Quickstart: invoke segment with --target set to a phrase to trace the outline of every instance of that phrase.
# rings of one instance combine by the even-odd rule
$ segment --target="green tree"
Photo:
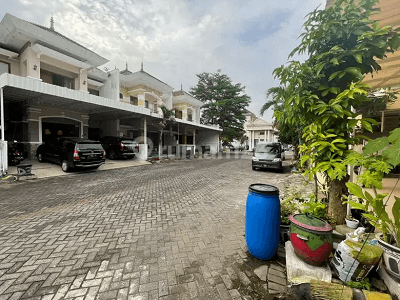
[[[293,61],[274,70],[274,74],[280,81],[280,88],[285,91],[284,104],[285,122],[294,125],[303,120],[307,122],[303,132],[303,143],[299,149],[303,152],[302,163],[307,162],[310,167],[306,172],[311,177],[319,172],[325,175],[328,189],[327,197],[329,202],[328,215],[333,221],[342,224],[346,215],[346,207],[342,201],[342,196],[349,194],[345,184],[348,180],[347,167],[343,162],[351,153],[349,146],[359,144],[361,136],[352,134],[359,123],[364,130],[372,131],[372,126],[377,123],[369,118],[357,119],[356,111],[370,101],[368,97],[369,85],[361,83],[365,74],[380,70],[379,60],[384,58],[388,52],[392,52],[400,46],[400,38],[397,31],[388,26],[380,28],[378,21],[373,21],[369,18],[376,10],[377,0],[360,0],[356,6],[353,0],[337,0],[332,6],[322,10],[317,9],[310,13],[304,25],[305,32],[301,36],[301,43],[289,55],[308,53],[310,57],[304,62]]]
[[[204,103],[202,107],[203,111],[201,118],[201,123],[206,124],[218,124],[223,131],[221,138],[223,144],[228,145],[234,140],[241,140],[245,132],[244,129],[246,107],[250,104],[250,97],[245,92],[245,87],[239,83],[233,84],[231,79],[226,75],[221,73],[221,69],[216,72],[212,73],[205,72],[197,74],[198,80],[197,85],[190,89],[191,94]]]
[[[294,148],[295,158],[298,158],[299,149],[298,149],[301,139],[302,129],[304,126],[303,122],[298,121],[297,125],[290,124],[286,122],[287,116],[284,105],[285,104],[285,100],[289,95],[285,95],[285,89],[282,87],[273,87],[268,89],[266,94],[266,98],[269,99],[262,107],[259,114],[263,115],[268,108],[273,108],[274,112],[274,127],[278,130],[276,134],[281,142],[287,144],[291,144]]]

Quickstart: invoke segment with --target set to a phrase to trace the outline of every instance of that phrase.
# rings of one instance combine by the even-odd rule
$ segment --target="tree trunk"
[[[299,159],[299,152],[298,145],[295,145],[293,148],[294,155],[294,159],[297,160]]]
[[[345,218],[347,214],[347,205],[343,203],[342,195],[348,195],[348,190],[345,184],[349,181],[349,176],[348,175],[341,180],[330,180],[328,187],[328,196],[329,200],[328,209],[328,217],[338,225],[345,223]]]

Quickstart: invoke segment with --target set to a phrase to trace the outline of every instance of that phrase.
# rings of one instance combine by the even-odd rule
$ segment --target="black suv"
[[[99,139],[109,159],[116,159],[120,157],[131,158],[135,157],[135,153],[138,153],[138,144],[131,139],[122,137],[106,136]]]
[[[100,142],[79,138],[62,137],[48,141],[38,147],[37,152],[37,158],[39,162],[43,162],[45,160],[60,164],[63,171],[67,172],[72,168],[90,168],[95,169],[105,163],[105,152]]]

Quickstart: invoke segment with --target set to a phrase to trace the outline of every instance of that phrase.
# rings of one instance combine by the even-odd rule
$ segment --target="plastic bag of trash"
[[[359,281],[363,280],[378,262],[382,255],[383,251],[379,246],[377,246],[365,243],[363,247],[363,242],[356,242],[353,237],[352,239],[347,239],[339,244],[334,256],[331,261],[331,265],[334,271],[339,278],[341,280],[345,282],[350,281]]]

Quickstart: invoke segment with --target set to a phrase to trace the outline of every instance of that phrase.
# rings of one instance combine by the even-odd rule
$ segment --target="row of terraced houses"
[[[143,63],[140,70],[132,72],[127,69],[121,71],[117,69],[106,71],[99,68],[109,61],[56,31],[52,22],[48,28],[18,18],[7,13],[0,23],[0,83],[1,117],[1,139],[0,146],[2,170],[7,170],[7,141],[16,140],[23,143],[26,157],[34,158],[37,147],[43,142],[58,135],[87,138],[97,140],[103,136],[121,136],[140,139],[138,158],[146,159],[153,151],[178,155],[188,150],[217,152],[219,145],[219,135],[221,131],[218,127],[200,124],[200,109],[203,103],[181,89],[177,91],[172,87],[143,70]],[[160,123],[163,117],[161,105],[176,112],[176,122],[169,124],[163,131],[162,140],[160,144]],[[162,144],[165,150],[157,149]]]

